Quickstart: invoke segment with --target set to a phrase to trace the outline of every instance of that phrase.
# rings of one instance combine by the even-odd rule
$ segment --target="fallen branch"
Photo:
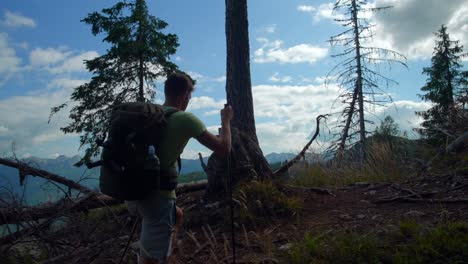
[[[468,131],[467,131],[457,138],[445,148],[442,149],[434,156],[427,162],[423,166],[418,174],[418,176],[420,176],[424,173],[430,170],[433,162],[441,156],[460,149],[466,147],[464,146],[468,144]]]
[[[330,190],[325,188],[311,187],[306,187],[291,185],[287,184],[284,186],[291,188],[298,189],[306,191],[314,192],[319,194],[323,194],[335,196]]]
[[[287,172],[289,168],[293,166],[296,163],[302,158],[304,157],[305,153],[312,143],[315,140],[319,133],[320,123],[320,119],[325,118],[326,120],[326,115],[318,115],[316,119],[316,129],[315,133],[311,139],[304,147],[300,153],[294,158],[288,162],[276,171],[273,173],[273,177],[277,177]]]
[[[58,183],[62,184],[70,188],[70,189],[74,189],[86,194],[96,194],[96,192],[90,189],[64,177],[44,170],[32,167],[22,162],[16,162],[11,160],[0,158],[0,164],[18,169],[19,171],[20,185],[23,185],[24,180],[27,175],[38,176],[45,179]]]
[[[127,235],[116,238],[109,239],[105,241],[99,242],[85,248],[80,248],[71,253],[65,254],[51,258],[47,260],[40,262],[40,264],[57,264],[68,263],[72,263],[74,262],[70,261],[76,257],[82,256],[86,256],[87,252],[101,248],[108,248],[108,247],[116,244],[121,241],[126,241],[124,240],[128,239],[128,235]]]
[[[59,201],[55,203],[29,207],[15,208],[10,207],[8,208],[0,208],[0,225],[41,219],[49,217],[72,206],[74,209],[67,211],[72,213],[88,211],[89,210],[106,206],[110,206],[123,203],[123,201],[117,200],[109,196],[99,193],[94,192],[86,199],[69,200],[69,199]],[[206,180],[192,183],[179,184],[176,190],[176,194],[181,194],[205,189],[207,184]]]
[[[26,221],[32,221],[51,217],[61,212],[67,211],[67,213],[83,212],[88,210],[102,207],[106,205],[114,205],[122,202],[103,194],[95,195],[94,194],[87,197],[74,200],[61,200],[55,203],[29,207],[17,208],[0,208],[0,225],[16,223]]]
[[[201,166],[204,172],[207,173],[208,168],[205,162],[204,161],[201,153],[198,153],[199,158]]]
[[[427,203],[468,203],[468,198],[452,199],[428,199],[408,198],[404,198],[400,197],[400,199],[383,200],[379,200],[374,203],[379,203],[398,202],[411,202],[416,203],[420,202]]]

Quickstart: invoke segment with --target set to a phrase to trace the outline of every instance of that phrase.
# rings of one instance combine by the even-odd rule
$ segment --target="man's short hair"
[[[169,74],[168,76],[166,82],[165,80],[164,90],[166,97],[170,97],[172,98],[177,97],[183,95],[188,91],[192,92],[194,89],[194,83],[190,76],[184,73],[176,72]]]

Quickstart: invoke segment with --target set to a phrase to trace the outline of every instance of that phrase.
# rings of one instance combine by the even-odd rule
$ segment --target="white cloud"
[[[270,24],[265,26],[264,26],[259,29],[260,32],[263,33],[275,33],[276,31],[277,25],[275,24]]]
[[[198,153],[201,153],[203,157],[208,157],[210,156],[212,152],[210,151],[200,151],[188,148],[186,148],[181,155],[181,158],[188,159],[197,159],[199,158]]]
[[[48,85],[47,88],[50,89],[58,88],[59,89],[69,90],[79,86],[87,82],[88,80],[79,79],[59,78],[55,78],[57,79],[53,79]]]
[[[68,52],[67,52],[62,49],[46,48],[48,49],[36,48],[32,50],[29,56],[30,64],[35,67],[38,66],[48,66],[59,62],[64,60],[66,58],[72,53]]]
[[[187,74],[191,76],[190,77],[198,82],[204,79],[206,77],[201,74],[196,72],[190,71],[188,71]]]
[[[415,138],[418,136],[412,129],[419,127],[423,119],[415,114],[415,112],[420,111],[426,110],[431,107],[431,104],[426,102],[418,102],[407,100],[400,100],[392,103],[387,104],[387,107],[376,107],[375,112],[375,116],[373,116],[369,119],[375,122],[375,125],[379,125],[382,120],[388,115],[392,116],[396,123],[398,124],[401,131],[407,131],[410,137]],[[374,127],[373,125],[368,128],[373,129]]]
[[[12,75],[20,69],[21,59],[16,56],[16,50],[9,46],[8,35],[5,33],[0,33],[0,86],[2,86],[7,80],[11,78]]]
[[[312,64],[316,62],[321,59],[325,58],[328,54],[328,49],[308,44],[299,44],[285,49],[281,47],[283,42],[279,40],[271,41],[265,38],[259,38],[256,40],[262,44],[262,46],[254,52],[254,62],[259,63],[265,63],[278,62],[282,64],[287,63],[308,63]]]
[[[25,153],[20,157],[23,158],[29,158],[33,156],[28,152],[26,153]]]
[[[317,7],[309,5],[301,5],[297,7],[297,10],[302,12],[309,13],[313,15],[313,20],[316,24],[317,23],[324,19],[328,19],[332,20],[337,19],[342,19],[345,17],[341,14],[336,12],[335,13],[333,9],[334,7],[334,3],[325,3],[323,4],[322,4]]]
[[[374,39],[376,46],[393,49],[402,53],[410,59],[431,58],[435,39],[433,33],[439,30],[442,24],[447,25],[448,31],[452,40],[459,40],[464,47],[468,47],[468,2],[464,0],[441,1],[435,0],[376,0],[374,6],[393,6],[393,8],[388,9],[383,12],[378,12],[373,15],[371,20],[377,25],[376,32]]]
[[[29,48],[29,44],[26,42],[23,42],[16,44],[17,46],[25,50],[27,50]]]
[[[199,97],[192,97],[188,106],[187,110],[190,111],[201,109],[210,108],[221,109],[224,105],[226,101],[224,99],[217,101],[213,98],[207,96],[203,96]]]
[[[87,51],[82,53],[75,56],[69,57],[66,59],[59,65],[53,67],[49,70],[53,73],[60,73],[81,72],[85,72],[87,71],[85,65],[85,60],[91,60],[99,56],[99,54],[95,51]]]
[[[0,125],[0,136],[3,136],[8,134],[9,130],[7,127]]]
[[[287,83],[292,81],[292,77],[290,76],[279,76],[279,74],[280,73],[276,72],[269,78],[270,81],[275,82]]]
[[[6,26],[15,28],[16,27],[29,27],[33,28],[36,27],[36,22],[32,19],[22,15],[20,13],[16,13],[6,10],[5,13],[5,17],[3,22]]]
[[[78,53],[76,52],[67,50],[65,47],[61,47],[57,48],[36,48],[30,52],[29,58],[30,62],[31,69],[44,69],[54,74],[58,74],[78,72],[87,72],[84,60],[92,60],[100,55],[95,51],[86,51]]]
[[[50,154],[49,157],[50,158],[56,159],[57,158],[62,155],[58,153],[52,153],[54,154]]]
[[[342,106],[336,105],[332,108],[332,104],[336,104],[336,99],[340,93],[340,89],[334,84],[327,85],[321,84],[319,85],[258,85],[253,87],[254,109],[257,122],[256,127],[261,146],[265,153],[291,151],[299,151],[306,143],[310,139],[311,133],[315,132],[315,118],[321,114],[327,114],[338,112]],[[401,100],[388,105],[390,107],[376,107],[374,114],[368,114],[368,118],[374,120],[377,125],[383,120],[386,115],[391,115],[399,125],[402,131],[409,131],[411,136],[412,128],[418,127],[421,121],[413,112],[427,109],[429,105],[423,102],[405,101]],[[329,143],[331,137],[328,130],[324,126],[320,129],[322,137],[319,141],[321,145],[314,144],[313,149],[318,150],[323,150]],[[333,132],[338,116],[330,116],[327,122],[328,126]],[[372,125],[368,129],[373,130]]]
[[[297,8],[297,10],[304,12],[312,12],[316,10],[317,9],[313,6],[307,5],[299,5]]]
[[[221,77],[217,77],[213,79],[213,81],[218,82],[225,82],[226,80],[226,76],[219,76]]]
[[[64,135],[59,128],[67,125],[70,121],[66,110],[60,112],[55,115],[49,124],[48,120],[51,108],[65,102],[69,98],[71,90],[65,89],[59,89],[52,92],[48,92],[31,95],[16,96],[0,100],[0,124],[8,129],[8,133],[0,137],[0,150],[5,151],[9,149],[12,142],[16,142],[19,152],[31,151],[31,149],[37,147],[48,148],[47,144],[64,138],[77,136],[73,134]],[[69,148],[65,145],[64,148]]]

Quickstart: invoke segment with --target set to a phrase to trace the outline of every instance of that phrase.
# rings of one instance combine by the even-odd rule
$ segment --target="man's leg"
[[[171,242],[172,247],[170,250],[171,253],[168,259],[168,263],[170,264],[174,262],[175,260],[176,255],[179,251],[180,249],[178,248],[177,241],[177,236],[178,232],[181,228],[183,223],[183,211],[180,207],[176,206],[176,213],[175,211],[176,217],[176,224],[175,224],[173,233],[172,238],[172,244]]]
[[[143,217],[140,239],[140,252],[139,263],[148,264],[159,263],[166,264],[171,251],[171,247],[176,219],[176,212],[175,199],[160,197],[158,194],[145,200],[138,201],[139,209],[141,209]]]

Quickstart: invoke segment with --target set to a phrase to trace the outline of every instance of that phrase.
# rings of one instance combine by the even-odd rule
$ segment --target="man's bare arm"
[[[231,137],[230,120],[232,119],[233,113],[231,106],[227,105],[221,112],[221,124],[222,124],[219,137],[213,134],[208,131],[204,131],[200,136],[196,138],[200,143],[216,153],[220,155],[225,155],[229,153],[231,149]]]

